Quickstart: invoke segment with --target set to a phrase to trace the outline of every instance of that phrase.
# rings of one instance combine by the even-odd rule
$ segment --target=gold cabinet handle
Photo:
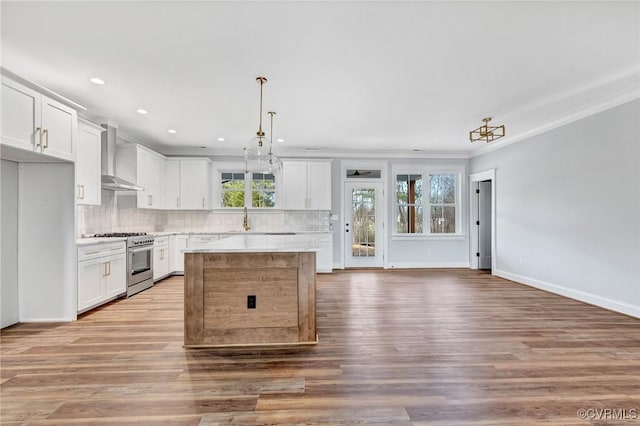
[[[108,262],[104,262],[103,265],[103,275],[101,276],[106,276],[108,275],[107,270],[107,266]]]
[[[48,148],[48,129],[43,129],[42,134],[43,132],[44,138],[44,142],[42,146],[43,150],[44,148]]]
[[[81,197],[80,197],[83,201],[85,198],[85,196],[84,185],[80,185],[81,193]]]
[[[152,195],[148,195],[148,206],[151,206],[152,204]]]
[[[37,126],[36,131],[38,133],[37,144],[36,142],[36,147],[41,147],[42,145],[42,127],[38,127]]]
[[[76,185],[77,189],[77,194],[76,199],[81,199],[81,194],[80,189],[81,185],[78,184]]]
[[[108,273],[109,277],[111,275],[110,264],[112,262],[108,261],[107,263],[108,267]]]

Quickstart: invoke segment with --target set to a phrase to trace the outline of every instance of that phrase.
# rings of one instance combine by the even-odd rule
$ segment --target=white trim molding
[[[552,293],[606,309],[638,318],[640,318],[640,306],[636,306],[589,293],[565,287],[561,285],[546,282],[501,270],[494,270],[494,275],[508,280]]]
[[[495,275],[497,257],[496,230],[496,169],[492,169],[481,172],[474,173],[469,175],[469,237],[469,261],[471,269],[479,269],[478,259],[475,253],[478,252],[478,233],[472,231],[478,218],[478,211],[473,184],[482,181],[491,180],[491,247],[491,261],[492,275]]]
[[[447,268],[469,268],[469,262],[391,262],[385,265],[385,269],[424,269]]]

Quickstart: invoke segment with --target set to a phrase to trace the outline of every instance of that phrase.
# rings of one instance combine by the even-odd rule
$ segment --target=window
[[[245,207],[245,172],[221,172],[221,207]]]
[[[431,174],[429,177],[429,209],[430,207],[429,217],[430,233],[452,234],[456,232],[456,175],[452,174]]]
[[[403,174],[396,177],[396,197],[398,214],[396,231],[399,233],[423,233],[423,225],[422,174]]]
[[[394,212],[396,225],[394,235],[452,235],[461,234],[461,199],[460,192],[462,171],[415,169],[417,168],[395,171],[395,199]]]
[[[276,188],[275,181],[275,177],[273,174],[261,173],[252,173],[252,183],[251,181],[252,192],[251,196],[252,202],[252,207],[275,207],[276,196],[275,189]]]
[[[246,173],[243,171],[220,171],[220,206],[223,208],[242,208],[246,206],[254,208],[274,208],[276,205],[276,179],[273,174],[265,173]]]

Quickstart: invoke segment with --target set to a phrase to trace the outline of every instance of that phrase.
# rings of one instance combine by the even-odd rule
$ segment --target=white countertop
[[[332,234],[332,231],[295,231],[291,232],[287,231],[232,231],[207,231],[200,230],[196,231],[165,231],[149,232],[148,234],[155,237],[160,237],[174,235],[214,235],[237,236],[264,236],[269,237],[296,236],[328,234]],[[119,241],[125,241],[127,237],[100,237],[96,238],[92,237],[90,238],[81,238],[76,240],[76,246],[105,243]],[[227,241],[229,238],[225,238]]]
[[[100,237],[98,238],[82,238],[76,240],[76,245],[79,246],[89,245],[93,244],[112,243],[110,242],[126,241],[126,237]]]
[[[246,235],[233,236],[207,244],[206,247],[192,248],[188,248],[181,251],[185,253],[216,253],[239,252],[311,252],[320,251],[321,249],[314,245],[313,239],[302,235]]]

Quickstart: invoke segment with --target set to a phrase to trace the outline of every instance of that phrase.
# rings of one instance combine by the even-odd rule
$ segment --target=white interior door
[[[479,220],[478,237],[479,241],[478,245],[480,254],[479,259],[479,269],[491,269],[492,265],[491,238],[492,233],[491,230],[492,204],[492,196],[491,181],[479,181],[478,206],[478,216]]]
[[[345,267],[383,267],[383,187],[381,182],[345,182],[345,210],[344,239]]]

